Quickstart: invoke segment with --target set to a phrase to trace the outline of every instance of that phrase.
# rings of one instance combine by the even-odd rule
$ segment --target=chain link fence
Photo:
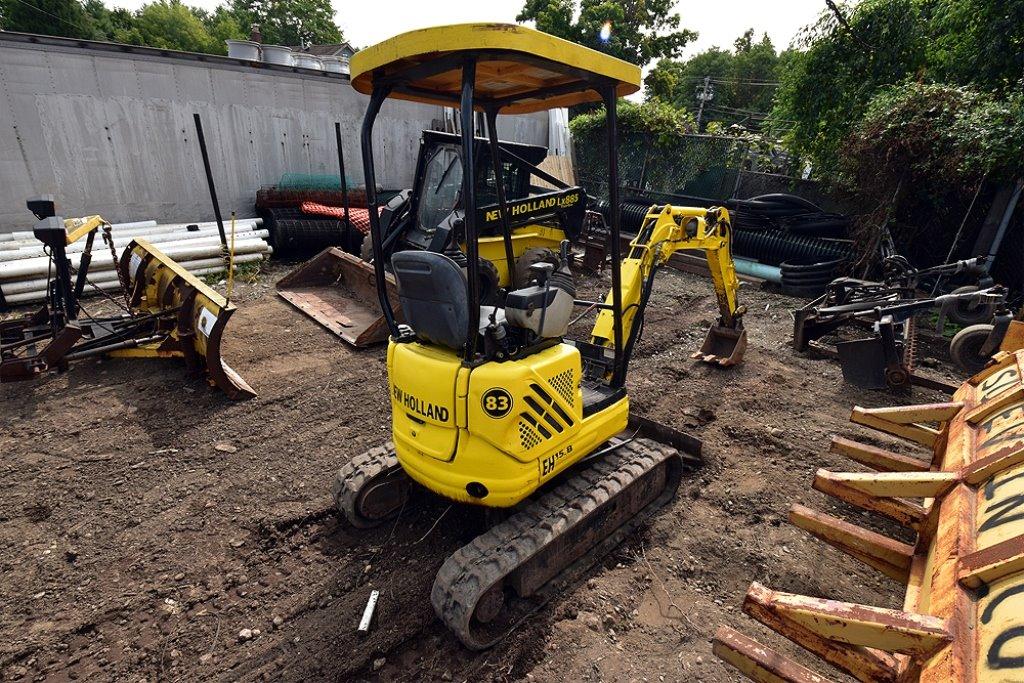
[[[644,131],[628,131],[620,134],[618,155],[620,186],[624,203],[624,222],[632,224],[638,221],[630,212],[638,207],[642,219],[643,204],[692,201],[698,206],[731,199],[746,200],[765,195],[782,193],[796,195],[813,203],[825,212],[853,216],[862,231],[875,235],[883,223],[890,227],[897,250],[921,268],[942,263],[948,259],[978,257],[976,239],[989,212],[997,183],[991,183],[972,206],[953,202],[940,206],[918,205],[909,212],[910,224],[893,216],[872,216],[871,207],[861,206],[852,198],[816,180],[754,170],[779,167],[747,138],[706,135],[660,135]],[[598,210],[607,208],[607,140],[603,126],[573,137],[573,157],[577,183],[599,202]],[[1024,241],[1024,211],[1016,211],[991,272],[996,280],[1018,291],[1024,287],[1024,272],[1019,265],[1020,244]],[[849,236],[865,250],[874,244],[856,233]],[[750,227],[737,215],[737,230]]]
[[[679,195],[718,201],[729,199],[748,199],[765,194],[786,193],[800,196],[831,212],[850,213],[855,209],[848,200],[822,187],[818,181],[754,170],[774,161],[761,156],[749,140],[741,137],[706,135],[658,135],[640,131],[631,131],[619,135],[619,168],[620,186],[627,197],[668,197]],[[603,127],[583,135],[573,137],[574,164],[577,181],[591,196],[607,201],[607,141]]]
[[[748,141],[736,137],[701,135],[658,136],[644,132],[621,133],[619,140],[619,172],[620,186],[627,195],[664,194],[689,195],[715,200],[723,200],[732,197],[736,189],[738,176],[750,153]],[[608,195],[607,176],[608,151],[605,132],[601,129],[582,137],[574,137],[574,164],[578,183],[592,196],[605,201]]]

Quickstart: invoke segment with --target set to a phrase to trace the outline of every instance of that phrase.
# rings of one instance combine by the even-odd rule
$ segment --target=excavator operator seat
[[[393,255],[391,260],[393,271],[397,281],[400,304],[406,322],[421,341],[440,345],[455,350],[463,348],[469,323],[468,306],[468,286],[466,276],[461,268],[450,258],[442,254],[425,251],[402,251]]]

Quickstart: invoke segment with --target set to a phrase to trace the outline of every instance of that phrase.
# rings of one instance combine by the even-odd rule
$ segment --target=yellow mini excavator
[[[387,359],[393,442],[355,457],[336,475],[335,504],[353,526],[367,528],[399,514],[414,483],[455,502],[505,510],[504,518],[446,560],[433,585],[432,602],[439,617],[471,648],[487,648],[546,601],[564,581],[571,580],[638,527],[675,494],[683,469],[699,462],[699,441],[630,413],[625,379],[658,269],[677,249],[705,250],[722,314],[697,357],[720,366],[739,363],[746,341],[730,249],[731,225],[726,209],[652,207],[624,258],[620,255],[616,99],[639,90],[640,70],[634,65],[519,25],[472,24],[434,28],[403,34],[355,54],[351,66],[353,87],[371,96],[362,130],[363,161],[369,200],[377,291],[390,333]],[[595,100],[605,102],[609,145],[611,291],[603,302],[577,300],[566,241],[562,243],[559,265],[540,261],[529,268],[529,280],[484,305],[477,287],[479,220],[471,179],[475,178],[473,112],[518,114]],[[404,323],[399,325],[386,287],[380,225],[376,210],[372,133],[377,112],[388,97],[460,107],[464,174],[460,202],[450,222],[466,255],[413,250],[396,252],[389,258]],[[599,310],[590,338],[573,341],[566,337],[576,306]],[[499,200],[502,216],[509,207]]]

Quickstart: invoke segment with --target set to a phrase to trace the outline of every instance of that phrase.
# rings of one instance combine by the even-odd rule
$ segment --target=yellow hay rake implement
[[[997,354],[994,363],[962,385],[949,403],[874,409],[855,408],[851,421],[904,439],[925,449],[917,458],[836,437],[831,449],[873,470],[868,472],[833,472],[819,469],[813,485],[817,490],[898,523],[915,534],[910,544],[797,504],[790,509],[790,522],[907,586],[902,609],[890,609],[774,591],[755,582],[748,591],[742,608],[748,615],[860,681],[1024,681],[1024,356],[1023,352]],[[716,654],[754,681],[828,681],[825,677],[727,627],[721,627],[713,643]]]

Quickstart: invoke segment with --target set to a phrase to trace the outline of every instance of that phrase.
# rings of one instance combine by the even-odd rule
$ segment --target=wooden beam
[[[909,497],[914,498],[940,498],[951,490],[959,481],[958,473],[938,471],[928,471],[926,472],[877,472],[873,473],[851,472],[834,472],[830,473],[833,480],[873,497],[880,498]]]
[[[760,683],[829,683],[830,680],[803,666],[750,638],[726,626],[721,626],[713,639],[713,651],[715,655],[735,668],[750,680]]]
[[[861,508],[879,513],[899,523],[909,527],[916,528],[927,515],[927,510],[920,504],[899,498],[876,498],[851,487],[845,483],[834,478],[832,472],[824,469],[819,469],[812,484],[814,489]]]
[[[823,541],[880,571],[891,578],[904,584],[908,582],[914,547],[894,540],[881,534],[863,528],[836,517],[817,511],[795,503],[790,510],[788,521]]]
[[[756,620],[864,683],[893,683],[897,678],[896,658],[886,653],[830,640],[785,617],[772,606],[773,591],[755,581],[749,588],[743,603],[743,611]]]
[[[924,471],[929,470],[929,462],[917,457],[900,454],[837,436],[831,441],[830,452],[844,455],[855,461],[878,471],[893,472]]]
[[[841,643],[879,649],[887,652],[907,654],[922,658],[929,656],[953,640],[943,619],[928,615],[773,591],[769,599],[769,607],[785,619],[800,625],[823,638]]]

